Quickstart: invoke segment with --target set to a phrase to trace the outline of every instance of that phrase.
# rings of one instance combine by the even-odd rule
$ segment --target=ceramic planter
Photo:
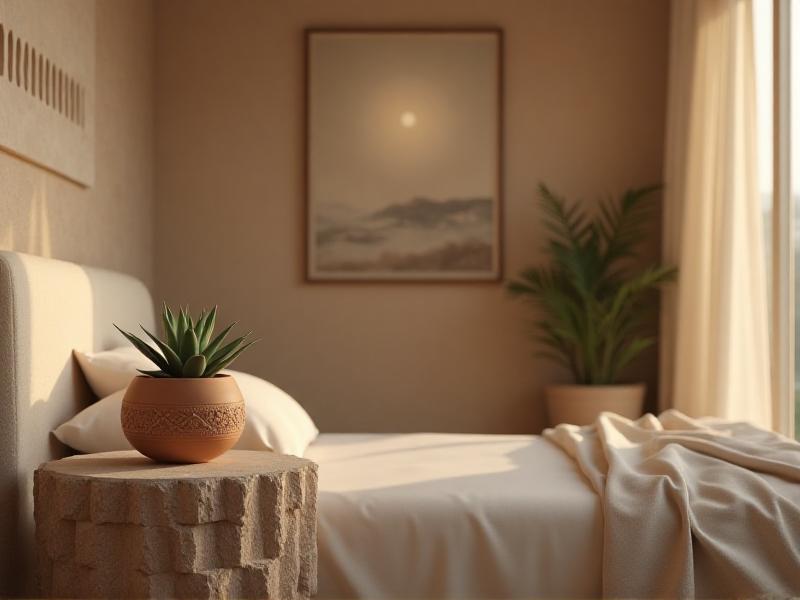
[[[134,378],[124,395],[121,413],[121,421],[124,434],[134,448],[151,459],[164,462],[187,463],[207,462],[231,448],[239,438],[245,426],[245,408],[241,393],[234,379],[228,375],[219,375],[209,378],[155,378],[140,376]]]
[[[554,426],[563,423],[586,425],[593,423],[600,413],[607,411],[616,413],[628,418],[634,419],[641,416],[645,392],[645,383],[625,385],[552,385],[546,387],[545,392],[550,425]]]

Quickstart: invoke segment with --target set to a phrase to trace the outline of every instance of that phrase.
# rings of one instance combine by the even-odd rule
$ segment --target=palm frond
[[[605,247],[605,263],[609,264],[617,260],[635,255],[635,247],[644,240],[644,228],[651,217],[654,205],[648,201],[652,199],[654,193],[663,187],[659,185],[651,185],[626,191],[618,202],[608,199],[600,203],[600,217],[597,222],[602,224],[603,240]]]
[[[539,198],[544,225],[550,236],[545,249],[551,260],[548,267],[528,267],[506,285],[509,295],[535,302],[544,317],[536,323],[539,354],[570,369],[576,381],[582,383],[614,383],[628,364],[653,343],[653,337],[645,333],[648,325],[647,313],[655,305],[652,295],[661,285],[674,279],[677,272],[673,267],[654,264],[634,270],[628,264],[630,258],[635,257],[637,246],[644,238],[647,223],[653,209],[652,197],[662,186],[656,185],[628,190],[616,201],[607,199],[600,202],[597,214],[591,218],[578,203],[571,204],[543,184],[539,186]]]
[[[587,217],[578,204],[569,207],[564,199],[553,192],[542,182],[539,187],[540,195],[540,204],[545,216],[544,224],[555,239],[569,246],[577,246],[581,244],[586,233],[586,225]]]

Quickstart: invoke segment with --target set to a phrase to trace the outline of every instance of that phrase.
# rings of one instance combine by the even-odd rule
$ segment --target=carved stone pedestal
[[[283,599],[308,598],[316,592],[316,516],[317,466],[308,460],[264,452],[231,451],[209,463],[188,465],[157,464],[132,451],[76,456],[44,464],[35,473],[34,495],[40,590],[44,596],[75,597],[279,598]]]

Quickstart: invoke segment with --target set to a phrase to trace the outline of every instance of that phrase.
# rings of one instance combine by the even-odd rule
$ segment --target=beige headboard
[[[50,431],[93,400],[71,354],[71,350],[95,351],[117,347],[126,343],[111,323],[134,329],[141,323],[148,327],[154,326],[153,304],[147,288],[139,281],[129,276],[60,261],[10,252],[0,252],[0,507],[0,596],[36,593],[34,588],[32,475],[35,468],[43,462],[65,455],[69,451],[53,438]]]

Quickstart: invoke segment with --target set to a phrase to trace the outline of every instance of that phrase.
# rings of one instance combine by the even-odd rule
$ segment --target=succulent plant
[[[139,370],[143,375],[162,378],[197,378],[212,377],[238,357],[243,351],[257,340],[247,342],[250,332],[225,344],[226,336],[236,323],[229,325],[212,339],[217,313],[217,306],[209,311],[203,310],[194,321],[187,309],[181,307],[176,315],[165,302],[162,310],[163,332],[162,340],[141,325],[143,331],[155,344],[157,349],[136,336],[114,325],[138,350],[159,368],[155,370]]]

